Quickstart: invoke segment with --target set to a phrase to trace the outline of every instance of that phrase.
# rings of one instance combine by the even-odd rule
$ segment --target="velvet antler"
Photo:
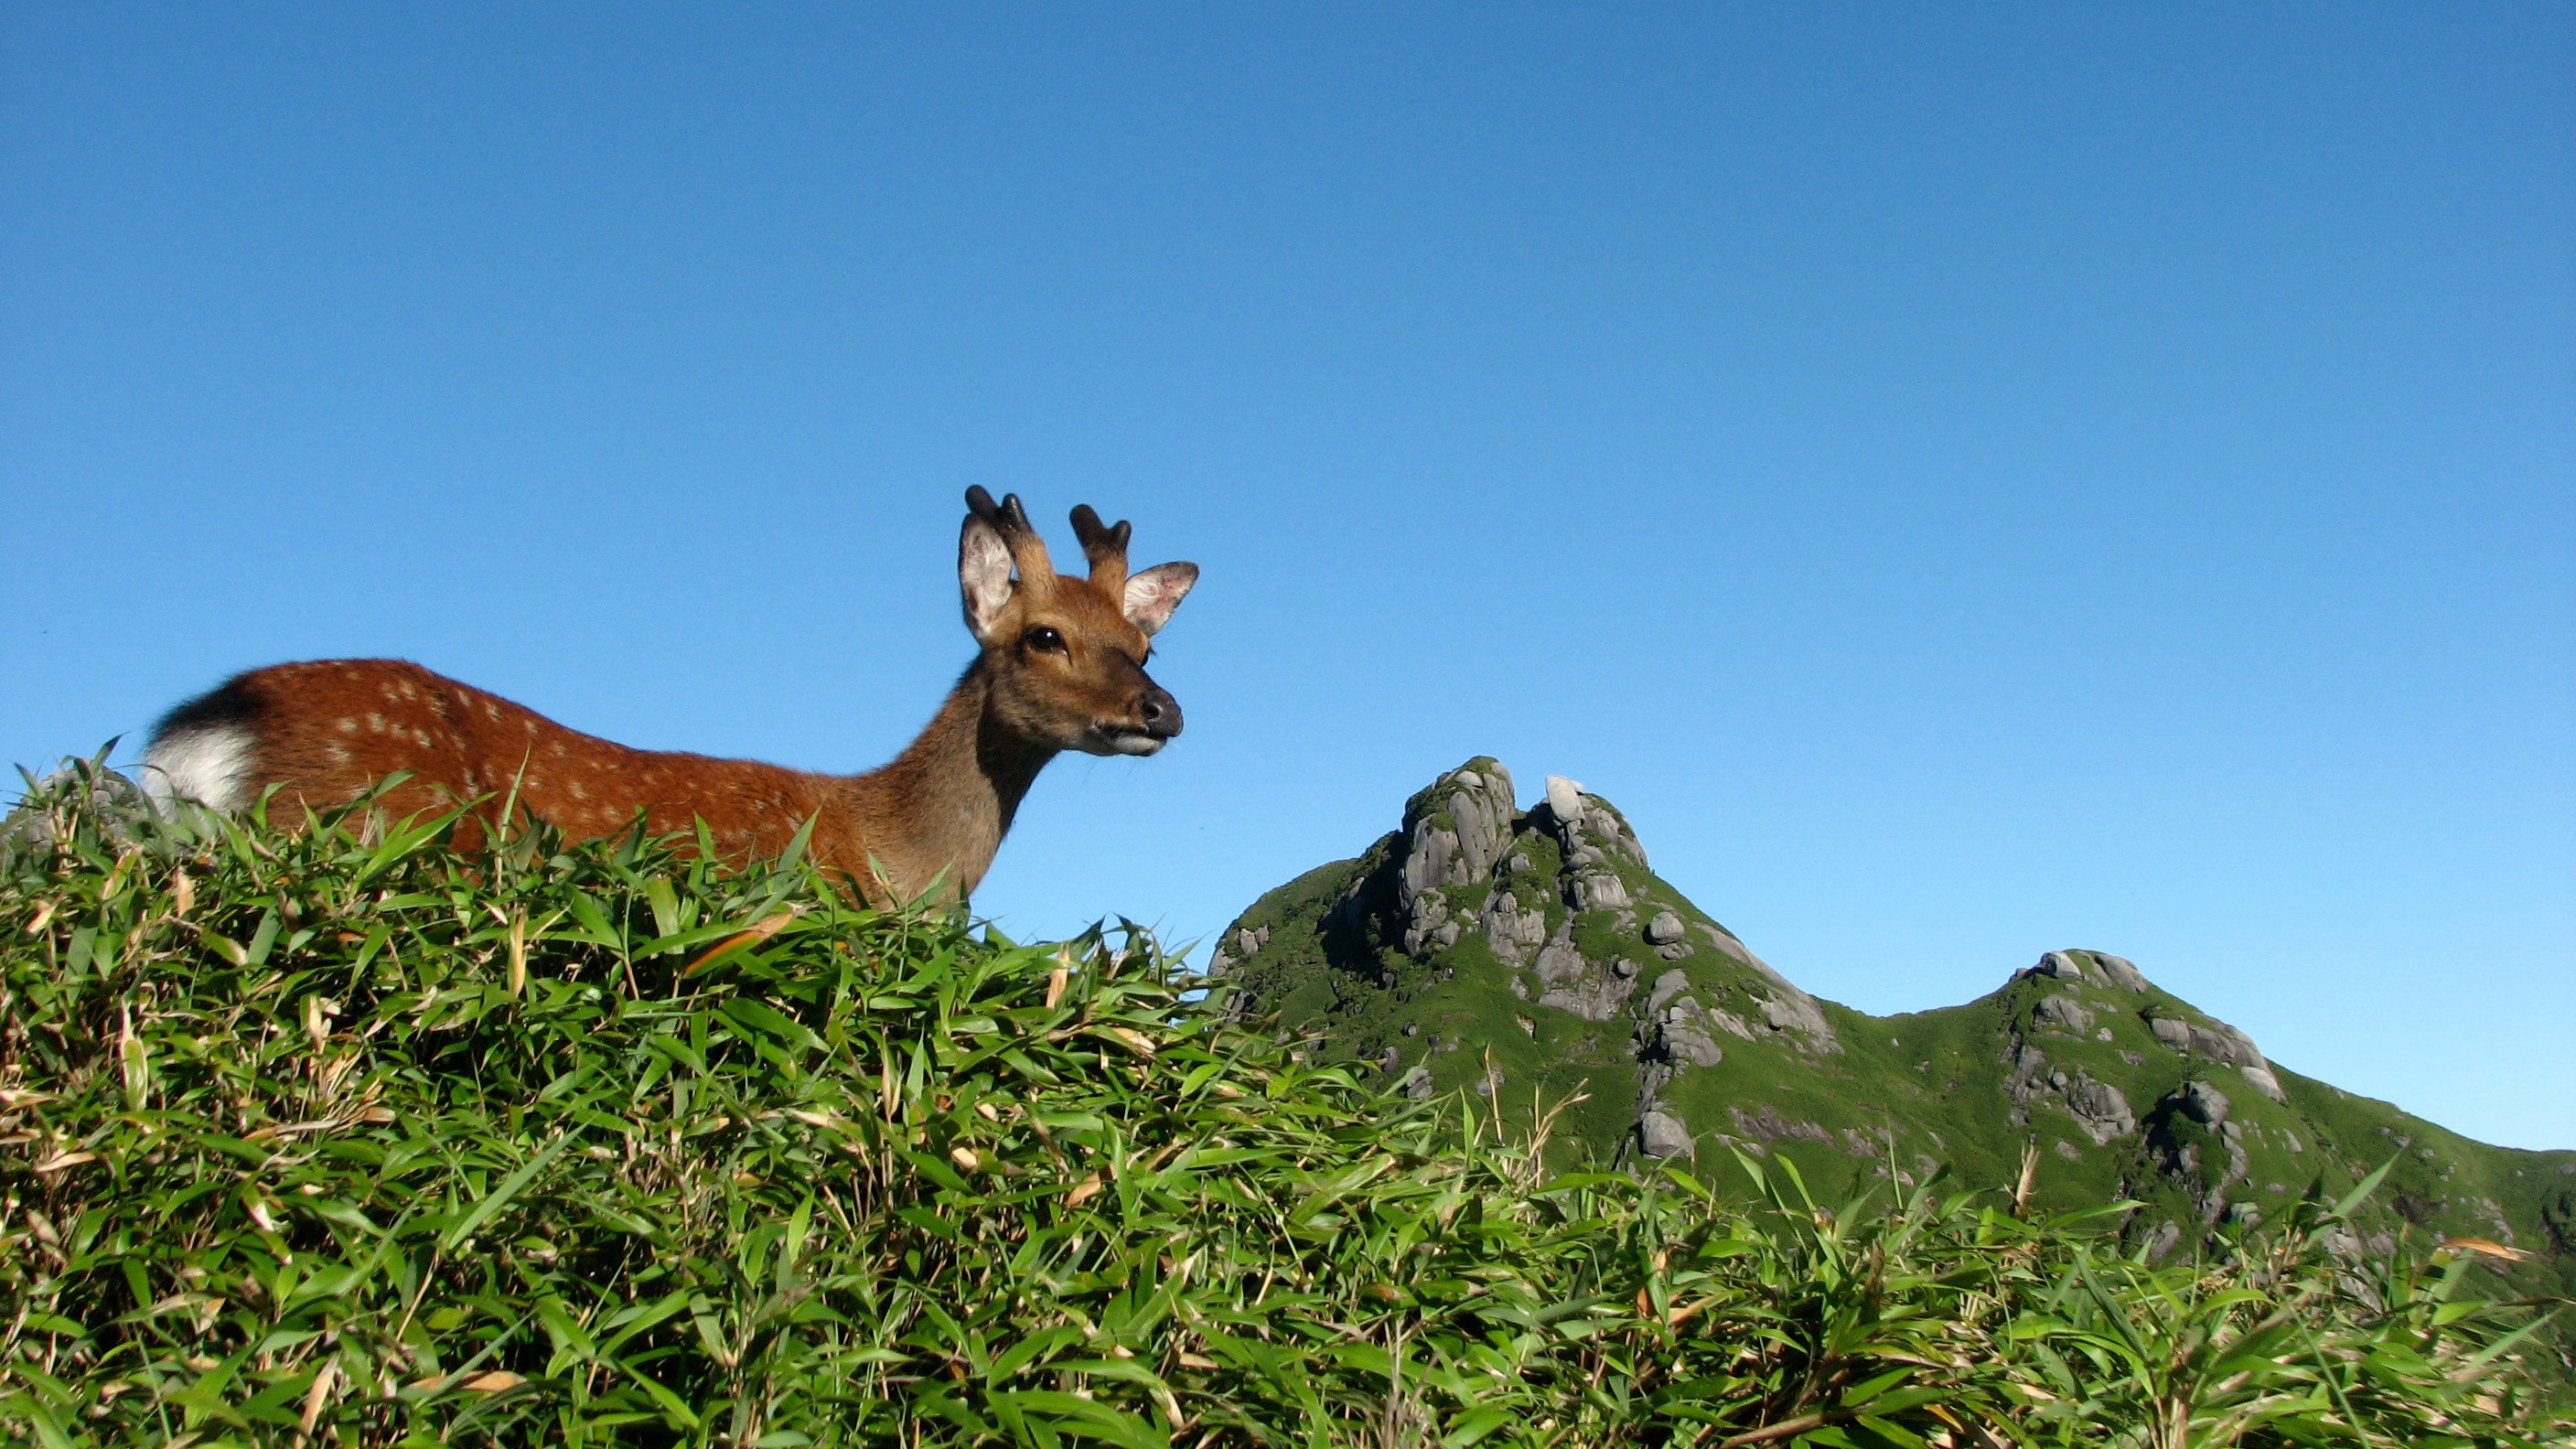
[[[971,512],[994,530],[1008,551],[1022,581],[1051,580],[1055,574],[1045,543],[1030,522],[1017,494],[1008,494],[997,506],[987,490],[979,485],[968,489],[966,501]]]
[[[1073,508],[1071,521],[1089,564],[1089,580],[1112,600],[1121,597],[1128,575],[1128,547],[1132,527],[1126,520],[1104,527],[1096,511],[1086,504]]]

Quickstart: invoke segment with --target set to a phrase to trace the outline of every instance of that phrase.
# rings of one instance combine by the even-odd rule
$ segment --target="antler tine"
[[[1128,547],[1132,527],[1125,519],[1104,528],[1096,511],[1086,504],[1072,510],[1071,521],[1090,566],[1090,580],[1098,588],[1115,596],[1123,590],[1128,572]]]
[[[988,491],[979,485],[969,488],[965,499],[971,512],[995,530],[1010,554],[1021,579],[1052,578],[1054,573],[1045,543],[1031,524],[1018,494],[1007,494],[997,507]]]

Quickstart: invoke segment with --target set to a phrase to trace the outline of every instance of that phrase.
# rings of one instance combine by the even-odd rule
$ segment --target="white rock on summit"
[[[1548,804],[1558,820],[1570,826],[1580,820],[1582,809],[1582,788],[1579,783],[1560,775],[1549,775],[1545,781],[1545,795]]]
[[[2128,959],[2096,951],[2059,950],[2045,953],[2029,973],[2077,982],[2096,982],[2143,994],[2148,988],[2147,980]]]

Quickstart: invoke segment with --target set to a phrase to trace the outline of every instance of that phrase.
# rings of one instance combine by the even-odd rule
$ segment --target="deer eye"
[[[1044,652],[1067,653],[1065,641],[1059,632],[1053,628],[1041,626],[1028,630],[1023,637],[1024,645],[1033,650]]]

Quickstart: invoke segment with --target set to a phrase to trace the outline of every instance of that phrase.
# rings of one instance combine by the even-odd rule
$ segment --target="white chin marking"
[[[191,799],[220,810],[238,810],[249,801],[255,739],[246,728],[236,725],[216,725],[179,732],[155,740],[147,752],[142,773],[145,790],[166,816],[177,799]]]
[[[1148,756],[1158,752],[1166,742],[1162,738],[1142,733],[1119,733],[1108,737],[1106,753],[1139,756]]]

